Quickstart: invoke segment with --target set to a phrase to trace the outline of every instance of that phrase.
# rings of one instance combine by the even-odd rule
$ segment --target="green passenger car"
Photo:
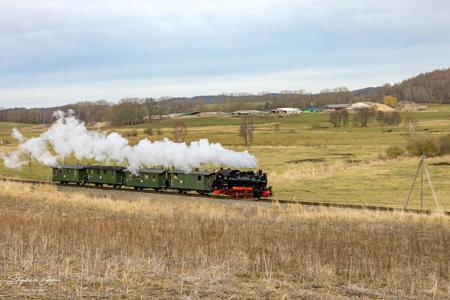
[[[52,181],[57,182],[59,182],[63,184],[65,183],[69,183],[84,184],[84,183],[86,179],[86,171],[84,166],[78,165],[61,165],[63,166],[53,167],[52,180]]]
[[[167,170],[155,168],[147,168],[139,170],[136,175],[129,171],[125,171],[125,185],[131,187],[138,189],[147,188],[151,188],[157,190],[166,188],[166,174]]]
[[[86,166],[86,182],[94,184],[97,186],[110,185],[116,187],[120,187],[125,184],[125,174],[123,171],[124,167],[114,166]]]
[[[168,172],[169,186],[172,189],[176,189],[182,191],[193,190],[203,194],[204,193],[208,193],[212,191],[212,183],[214,179],[214,172],[206,171],[195,171],[187,173],[181,170],[171,170]]]

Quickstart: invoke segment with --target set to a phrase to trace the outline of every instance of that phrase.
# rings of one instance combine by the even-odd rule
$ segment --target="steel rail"
[[[450,211],[437,211],[408,208],[402,208],[381,206],[339,203],[298,200],[281,199],[261,198],[259,199],[237,199],[240,201],[248,201],[258,203],[258,202],[288,204],[300,204],[306,206],[323,207],[347,209],[363,210],[387,212],[402,212],[431,215],[436,212],[441,212],[450,217]],[[219,195],[205,195],[187,192],[183,193],[167,191],[141,190],[127,187],[121,188],[117,188],[106,186],[83,185],[69,184],[61,184],[50,181],[43,181],[22,179],[6,178],[0,178],[0,181],[5,181],[39,185],[49,185],[78,188],[87,189],[110,190],[118,191],[119,190],[129,192],[156,194],[173,195],[200,198],[219,199],[226,200],[231,198]]]

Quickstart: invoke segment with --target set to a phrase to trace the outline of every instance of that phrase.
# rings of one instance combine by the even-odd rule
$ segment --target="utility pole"
[[[27,153],[29,154],[29,175],[31,179],[32,167],[32,157],[31,152]]]
[[[426,156],[422,155],[414,178],[406,200],[403,208],[406,209],[409,202],[418,176],[420,171],[421,182],[420,183],[420,200],[421,210],[423,210],[424,198],[423,196],[424,194],[423,184],[424,180],[424,173],[428,180],[429,185],[432,192],[433,199],[438,209],[441,210],[441,207],[437,199],[435,191],[433,186],[432,183],[430,175],[426,166]]]
[[[421,179],[420,194],[421,210],[423,210],[423,175],[424,163],[423,166],[421,169]]]

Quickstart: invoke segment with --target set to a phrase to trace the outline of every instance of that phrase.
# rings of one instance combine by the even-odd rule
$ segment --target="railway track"
[[[396,211],[420,214],[425,214],[430,215],[435,211],[407,208],[400,208],[379,206],[337,203],[310,201],[298,200],[280,199],[274,199],[262,198],[257,200],[251,199],[240,199],[240,201],[262,202],[269,203],[277,202],[281,204],[300,204],[305,206],[337,208],[362,210],[379,211],[392,212]],[[118,190],[117,188],[111,187],[101,187],[88,185],[80,186],[82,185],[68,184],[63,185],[49,181],[44,181],[20,179],[4,178],[0,178],[0,181],[5,181],[41,185],[48,185],[70,187],[86,189],[109,190]],[[176,192],[164,191],[142,190],[137,190],[129,188],[122,188],[119,190],[130,192],[154,194],[175,195],[179,196],[182,195],[188,197],[198,198],[221,199],[230,199],[226,196],[214,195],[204,195],[193,193],[185,193],[181,194]],[[450,216],[450,211],[442,211],[445,215]]]

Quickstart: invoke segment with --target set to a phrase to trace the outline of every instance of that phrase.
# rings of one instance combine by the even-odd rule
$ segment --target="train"
[[[225,169],[214,171],[196,169],[188,172],[176,169],[152,168],[143,168],[134,172],[124,167],[118,166],[82,165],[71,165],[67,164],[58,166],[52,168],[52,181],[61,184],[94,185],[98,187],[105,186],[111,186],[115,188],[127,187],[139,190],[148,189],[152,189],[156,191],[175,191],[180,193],[195,192],[204,195],[221,195],[232,198],[270,198],[273,194],[271,186],[268,186],[267,175],[262,170],[254,171],[249,171]]]

